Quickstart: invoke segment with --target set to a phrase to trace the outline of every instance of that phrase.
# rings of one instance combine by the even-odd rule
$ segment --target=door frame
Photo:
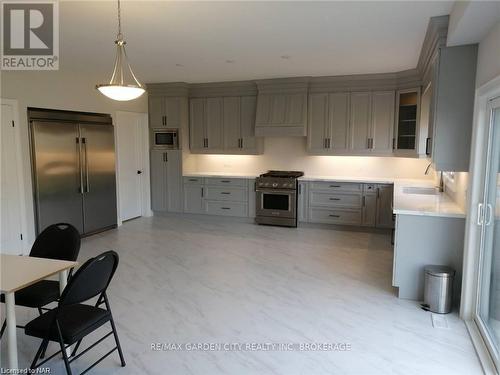
[[[119,125],[117,121],[119,114],[123,115],[132,114],[141,116],[141,138],[137,143],[140,149],[141,157],[141,165],[143,172],[141,175],[141,216],[147,217],[154,216],[151,207],[150,180],[150,166],[149,143],[149,134],[148,113],[127,111],[116,111],[113,120],[113,124],[115,127],[115,155],[119,155],[117,151],[120,146],[120,140],[118,128]],[[120,161],[117,156],[115,161],[116,169],[117,202],[117,225],[121,226],[123,222],[121,218],[120,207],[119,169]]]
[[[486,171],[484,167],[487,156],[483,150],[488,140],[489,122],[488,103],[493,99],[500,96],[500,76],[497,77],[478,88],[475,95],[475,107],[474,111],[472,144],[470,162],[467,201],[467,212],[465,232],[462,287],[460,317],[465,321],[485,373],[497,374],[494,361],[488,349],[489,344],[487,338],[482,336],[482,329],[475,317],[478,300],[480,269],[481,258],[476,246],[481,242],[482,228],[476,224],[476,220],[478,213],[478,204],[483,201],[482,187]]]
[[[21,230],[23,235],[22,242],[22,246],[23,254],[27,254],[30,250],[27,235],[28,237],[27,228],[28,228],[27,217],[26,187],[24,174],[25,170],[23,160],[21,136],[21,128],[19,118],[19,108],[18,101],[15,99],[0,98],[0,105],[8,105],[12,107],[15,126],[14,125],[15,130],[14,134],[15,138],[16,161],[16,165],[18,172],[18,184],[20,192],[20,202]]]

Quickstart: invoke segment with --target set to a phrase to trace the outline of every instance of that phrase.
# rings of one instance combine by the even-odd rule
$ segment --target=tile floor
[[[110,300],[127,362],[126,368],[120,368],[116,352],[90,372],[94,374],[260,374],[313,374],[366,375],[385,374],[468,375],[481,373],[481,368],[463,323],[455,314],[447,315],[449,329],[432,328],[430,313],[421,310],[416,302],[399,300],[391,286],[392,254],[389,235],[315,228],[290,228],[267,227],[221,219],[176,216],[137,219],[126,223],[118,229],[85,239],[80,254],[80,262],[107,249],[115,249],[120,255],[120,265],[109,291]],[[244,345],[285,344],[284,349],[292,349],[288,344],[324,343],[349,345],[350,350],[311,351],[289,350],[276,351],[247,349],[230,351],[194,350],[195,344],[235,343]],[[19,332],[20,365],[27,366],[35,353],[38,341]],[[113,344],[110,338],[97,351],[74,362],[75,373],[84,369],[89,362]],[[182,344],[184,351],[165,347],[160,351],[151,350],[151,343]],[[18,308],[18,323],[21,324],[37,314],[30,310]],[[50,365],[53,374],[64,374],[62,361],[57,360]],[[2,359],[7,349],[2,341]],[[97,334],[107,333],[102,328]]]

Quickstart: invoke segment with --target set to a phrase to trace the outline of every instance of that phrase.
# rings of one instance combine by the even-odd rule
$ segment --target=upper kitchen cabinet
[[[258,90],[257,107],[256,113],[255,130],[255,136],[305,136],[307,132],[307,96],[308,80],[304,78],[298,79],[282,79],[257,81]]]
[[[396,155],[405,156],[418,156],[419,146],[418,135],[419,137],[419,120],[420,112],[419,108],[420,102],[420,89],[418,88],[413,89],[399,90],[396,97],[396,122],[394,138],[394,149]]]
[[[472,131],[477,55],[477,44],[469,45],[439,48],[433,66],[433,77],[427,88],[426,107],[422,107],[422,116],[428,116],[422,119],[427,125],[428,131],[428,138],[426,142],[426,153],[431,159],[435,170],[442,171],[469,171],[470,146]]]
[[[262,153],[263,145],[262,139],[255,137],[255,120],[256,100],[256,96],[243,96],[241,97],[225,97],[223,103],[223,121],[224,149],[225,153],[246,154],[255,154]]]
[[[149,99],[149,124],[151,128],[173,128],[177,129],[181,128],[181,123],[182,101],[185,98],[179,97],[150,96]]]
[[[394,91],[376,91],[372,92],[351,92],[350,107],[350,148],[353,154],[370,155],[390,155],[392,152],[392,144],[394,121],[394,117],[395,95]]]
[[[342,154],[348,151],[349,112],[349,93],[318,93],[309,95],[308,142],[308,151],[312,154]]]
[[[194,98],[190,100],[190,117],[189,121],[190,125],[190,149],[192,152],[205,153],[223,149],[223,139],[222,135],[223,129],[223,98]]]

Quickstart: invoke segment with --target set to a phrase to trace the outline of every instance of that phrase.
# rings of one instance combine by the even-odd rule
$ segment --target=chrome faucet
[[[438,188],[440,193],[444,192],[444,187],[443,172],[441,171],[439,171],[440,177],[439,184]],[[431,164],[430,162],[425,171],[425,175],[428,175],[429,171],[429,170],[432,166],[432,162]]]

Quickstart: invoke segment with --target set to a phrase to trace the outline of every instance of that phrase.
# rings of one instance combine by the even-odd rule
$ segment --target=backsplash
[[[306,153],[306,138],[299,137],[277,138],[270,137],[265,139],[265,150],[263,155],[189,155],[189,165],[184,164],[184,172],[215,172],[259,174],[270,169],[287,170],[297,170],[304,171],[306,175],[324,176],[328,175],[362,177],[377,177],[431,179],[431,175],[424,174],[428,161],[424,159],[385,157],[324,156],[311,156]]]

